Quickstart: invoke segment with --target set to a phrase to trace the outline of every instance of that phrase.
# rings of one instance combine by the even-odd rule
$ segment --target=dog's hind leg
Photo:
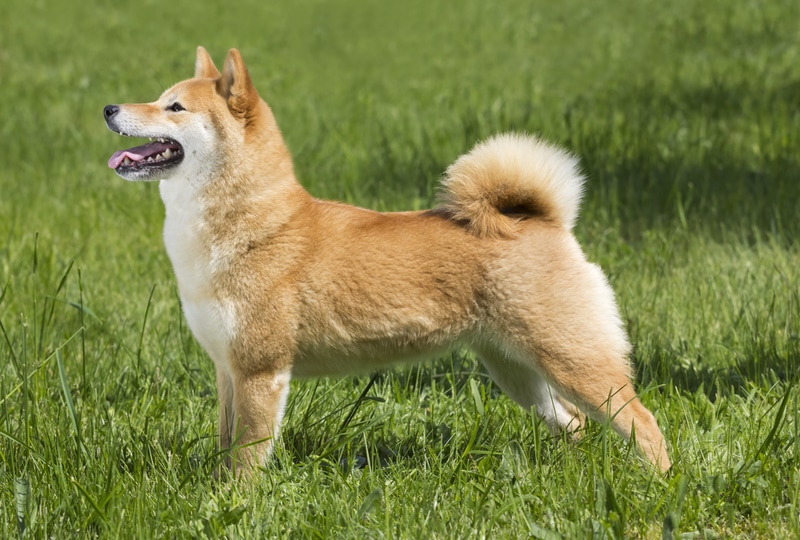
[[[600,322],[583,319],[581,324],[562,327],[557,339],[547,338],[541,327],[531,323],[527,336],[516,332],[509,339],[507,348],[515,361],[527,365],[529,370],[540,372],[547,383],[534,387],[531,382],[524,383],[518,372],[511,370],[505,372],[506,385],[512,393],[530,392],[533,400],[543,401],[548,383],[558,393],[577,405],[583,412],[596,421],[609,422],[613,429],[629,441],[635,429],[636,446],[652,464],[662,471],[669,469],[670,464],[664,439],[653,415],[640,401],[634,390],[629,367],[626,360],[627,343],[620,329],[603,334],[603,326]],[[550,325],[559,321],[547,321]]]
[[[612,428],[629,441],[634,433],[637,447],[652,464],[664,472],[670,467],[665,441],[653,415],[640,401],[635,392],[631,379],[631,369],[627,361],[630,348],[618,314],[612,291],[599,267],[585,261],[576,244],[563,241],[550,244],[551,258],[538,261],[539,267],[529,267],[529,272],[537,274],[537,289],[520,282],[512,291],[504,290],[502,309],[494,310],[492,325],[485,328],[484,342],[493,343],[512,360],[540,373],[555,391],[576,405],[588,416],[598,421],[609,422]],[[523,392],[525,383],[514,381],[514,372],[509,370],[506,384],[513,394]],[[531,388],[532,399],[541,401],[544,391]],[[507,282],[515,283],[512,276],[501,276]]]
[[[579,430],[585,422],[585,416],[576,407],[557,392],[535,369],[509,358],[503,353],[492,348],[480,347],[478,354],[493,380],[506,395],[526,410],[534,408],[536,412],[545,422],[553,434],[558,434],[563,431],[569,433],[575,440],[580,436]]]
[[[653,415],[641,402],[636,394],[624,359],[599,351],[594,355],[581,358],[567,357],[560,353],[539,353],[539,363],[549,381],[558,391],[572,400],[589,416],[598,421],[608,421],[614,430],[629,441],[635,429],[635,440],[639,449],[649,461],[661,471],[665,471],[670,468],[670,462],[663,436]]]

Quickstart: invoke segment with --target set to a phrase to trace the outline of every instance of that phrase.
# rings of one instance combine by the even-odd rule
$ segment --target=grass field
[[[800,538],[800,93],[800,3],[793,1],[653,1],[529,3],[520,1],[404,2],[301,0],[291,6],[247,0],[230,7],[199,1],[143,2],[131,7],[105,0],[52,3],[35,0],[0,5],[0,537],[105,538],[281,537],[314,538]],[[210,480],[217,463],[214,366],[187,331],[160,233],[164,213],[156,185],[125,183],[105,167],[108,156],[125,142],[104,128],[101,108],[108,103],[148,101],[193,71],[194,49],[203,43],[220,63],[228,47],[240,48],[263,97],[271,104],[295,157],[299,179],[315,195],[387,211],[432,205],[438,178],[449,163],[483,137],[506,129],[539,133],[579,154],[590,183],[576,232],[589,257],[609,274],[631,337],[639,391],[666,433],[675,467],[665,478],[654,474],[620,437],[593,423],[577,446],[551,436],[541,422],[502,395],[468,351],[371,376],[293,382],[283,435],[273,459],[254,483]]]

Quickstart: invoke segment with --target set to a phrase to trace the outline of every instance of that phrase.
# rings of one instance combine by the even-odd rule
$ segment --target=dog
[[[204,48],[197,47],[194,77],[169,88],[155,102],[105,106],[104,117],[108,128],[121,135],[150,138],[147,144],[114,153],[107,163],[122,178],[133,181],[158,180],[165,208],[164,241],[176,276],[183,312],[193,334],[215,363],[219,404],[219,443],[234,470],[249,474],[269,457],[280,428],[292,377],[324,376],[370,370],[395,362],[434,355],[456,344],[472,348],[496,384],[523,408],[534,409],[554,432],[577,432],[587,416],[610,425],[625,439],[634,438],[639,451],[661,472],[670,467],[665,441],[652,413],[639,400],[631,382],[630,348],[611,289],[601,269],[587,261],[572,232],[585,183],[575,157],[530,135],[502,134],[480,143],[445,170],[438,206],[426,211],[383,213],[311,197],[296,180],[291,157],[269,106],[259,97],[239,51],[229,50],[221,74]]]

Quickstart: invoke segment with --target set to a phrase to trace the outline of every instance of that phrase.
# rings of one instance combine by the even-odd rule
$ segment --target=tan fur
[[[514,134],[501,134],[479,144],[449,167],[440,192],[441,208],[449,213],[453,219],[465,221],[467,229],[480,236],[513,237],[518,229],[517,219],[536,217],[541,220],[553,222],[571,230],[577,217],[584,180],[579,173],[577,160],[562,150],[531,137]],[[506,219],[500,214],[505,215],[516,219]]]
[[[607,421],[627,439],[635,427],[638,448],[661,471],[670,467],[664,440],[653,417],[635,395],[626,358],[630,350],[611,291],[601,270],[587,261],[570,231],[577,215],[582,185],[575,159],[554,147],[522,135],[501,136],[480,145],[449,168],[443,183],[442,206],[423,212],[380,213],[313,198],[296,182],[290,157],[269,107],[258,97],[238,51],[230,50],[221,75],[204,49],[198,48],[194,78],[176,85],[151,104],[123,105],[108,126],[128,134],[172,138],[182,143],[186,158],[160,180],[166,209],[165,238],[190,327],[216,363],[220,404],[220,446],[236,445],[235,461],[250,469],[268,456],[278,432],[291,376],[317,376],[375,369],[392,362],[428,356],[458,343],[474,348],[499,386],[524,408],[534,407],[554,430],[578,428],[583,420],[575,405],[596,420]],[[172,114],[165,109],[177,99],[187,110]]]

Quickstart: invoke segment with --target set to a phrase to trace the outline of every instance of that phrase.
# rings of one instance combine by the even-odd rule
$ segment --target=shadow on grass
[[[793,337],[785,351],[778,351],[773,342],[751,343],[740,352],[730,351],[735,360],[731,364],[722,366],[709,363],[700,356],[693,358],[688,357],[685,352],[677,348],[665,345],[655,347],[646,362],[638,363],[637,377],[639,386],[644,387],[652,385],[669,384],[689,393],[704,392],[712,402],[718,397],[733,393],[744,395],[754,385],[769,387],[777,383],[785,383],[797,376],[796,366],[800,364],[800,338]]]
[[[646,85],[618,95],[583,97],[568,105],[564,115],[567,131],[567,143],[580,157],[590,179],[585,213],[617,223],[627,238],[635,238],[647,228],[683,226],[718,233],[728,230],[753,234],[755,230],[775,234],[791,244],[799,229],[797,220],[800,198],[800,157],[792,149],[798,146],[797,128],[800,118],[800,81],[791,81],[770,90],[750,80],[730,82],[717,79],[705,85],[690,86],[673,83],[664,89]]]

